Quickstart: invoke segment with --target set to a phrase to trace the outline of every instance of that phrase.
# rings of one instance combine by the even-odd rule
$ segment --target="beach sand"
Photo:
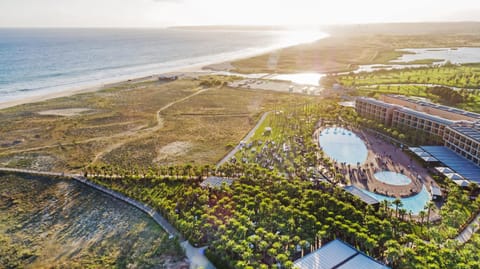
[[[212,71],[203,71],[202,69],[205,64],[198,64],[200,65],[195,65],[183,67],[168,72],[157,74],[153,74],[149,76],[139,77],[125,80],[125,79],[120,80],[116,81],[114,80],[109,83],[100,84],[95,86],[87,87],[80,86],[76,87],[66,88],[62,91],[49,93],[47,94],[31,96],[19,99],[8,101],[0,101],[0,109],[3,109],[20,105],[48,100],[57,98],[66,97],[79,94],[98,91],[104,89],[122,85],[129,83],[135,83],[153,81],[157,80],[159,76],[163,75],[167,75],[171,76],[175,75],[190,74],[201,72],[207,75],[212,73]]]
[[[221,71],[231,71],[233,67],[232,62],[268,53],[270,50],[266,51],[261,51],[235,56],[219,61],[218,60],[214,61],[206,62],[180,67],[156,73],[153,71],[151,75],[139,77],[134,77],[126,79],[124,78],[110,81],[109,83],[100,83],[97,85],[88,87],[82,86],[67,88],[61,91],[27,97],[19,99],[6,101],[0,100],[0,109],[3,109],[20,105],[25,104],[38,102],[56,98],[72,96],[73,95],[98,91],[104,89],[129,83],[134,83],[151,81],[155,81],[160,76],[174,76],[195,78],[201,75],[209,75]]]

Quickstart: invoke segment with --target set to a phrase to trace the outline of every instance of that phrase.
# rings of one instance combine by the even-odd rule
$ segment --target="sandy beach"
[[[156,80],[158,76],[164,75],[173,76],[189,76],[194,77],[199,74],[204,75],[208,75],[217,72],[228,72],[236,69],[231,63],[235,61],[241,60],[269,53],[278,50],[311,42],[315,40],[324,39],[330,35],[320,32],[313,38],[295,40],[284,44],[272,46],[261,49],[246,49],[241,51],[226,53],[212,56],[212,59],[199,63],[176,67],[168,69],[141,73],[143,75],[135,74],[124,76],[118,78],[96,83],[94,82],[87,82],[86,84],[72,87],[67,86],[57,91],[43,94],[38,94],[33,96],[19,97],[19,99],[4,101],[0,100],[0,109],[11,107],[24,104],[38,102],[61,97],[65,97],[83,93],[93,92],[97,91],[120,84],[145,81],[152,81]]]
[[[202,71],[204,64],[198,64],[200,65],[195,65],[183,67],[163,73],[159,74],[153,74],[150,76],[139,77],[128,79],[113,80],[109,83],[99,84],[95,86],[86,87],[82,86],[66,88],[62,91],[49,93],[40,95],[31,96],[15,100],[7,101],[0,101],[0,109],[3,109],[19,105],[38,102],[56,98],[66,97],[84,93],[93,92],[101,90],[107,88],[125,84],[128,83],[135,83],[142,82],[153,81],[157,80],[159,75],[179,75],[185,73],[193,73],[200,72],[208,74],[214,71]]]

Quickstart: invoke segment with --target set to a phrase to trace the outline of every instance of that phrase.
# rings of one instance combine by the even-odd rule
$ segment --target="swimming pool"
[[[344,162],[348,164],[355,165],[358,163],[362,164],[366,161],[368,153],[367,148],[363,140],[354,133],[350,131],[343,128],[327,128],[320,133],[319,137],[319,141],[320,145],[327,156],[339,162]]]
[[[403,204],[402,208],[406,209],[408,213],[411,210],[414,215],[418,215],[419,212],[423,210],[425,206],[431,199],[430,195],[424,184],[422,190],[416,195],[404,198],[400,198]],[[369,195],[379,201],[386,200],[392,202],[397,198],[382,195],[365,190],[361,189],[365,193]],[[393,205],[390,207],[395,208],[395,206]]]
[[[409,185],[412,181],[411,179],[404,175],[399,173],[388,171],[381,171],[383,172],[378,172],[374,174],[374,177],[378,180],[384,183],[392,185],[401,186]]]

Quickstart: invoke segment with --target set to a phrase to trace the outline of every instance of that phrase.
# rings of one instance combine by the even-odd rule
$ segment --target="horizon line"
[[[181,28],[193,28],[224,27],[226,28],[231,27],[256,28],[255,27],[284,28],[315,27],[349,26],[368,25],[383,25],[396,24],[394,25],[409,24],[458,24],[467,23],[480,24],[480,19],[477,20],[441,21],[443,20],[434,21],[409,21],[387,22],[370,22],[348,23],[318,24],[295,24],[291,25],[285,24],[194,24],[176,25],[154,26],[0,26],[0,29],[158,29]]]

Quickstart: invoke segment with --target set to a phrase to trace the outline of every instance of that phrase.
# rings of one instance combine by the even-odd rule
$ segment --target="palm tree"
[[[396,267],[398,261],[400,260],[401,256],[401,247],[399,243],[395,240],[389,240],[385,243],[386,249],[387,247],[386,254],[386,258],[390,265],[394,268]]]
[[[424,221],[425,215],[426,217],[426,212],[423,210],[419,212],[419,215],[421,219],[421,223],[425,222]]]
[[[424,209],[427,210],[427,226],[429,225],[430,217],[431,209],[435,208],[434,207],[434,203],[431,201],[429,201],[427,205],[425,205]]]
[[[395,204],[395,214],[398,219],[398,211],[399,207],[402,207],[403,205],[403,204],[400,198],[396,198],[392,203],[394,206]]]

